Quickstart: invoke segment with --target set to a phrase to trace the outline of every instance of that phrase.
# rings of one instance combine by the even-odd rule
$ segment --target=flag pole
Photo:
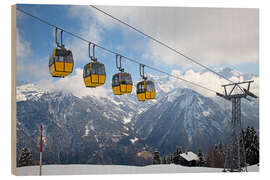
[[[40,177],[42,174],[42,125],[40,125]]]

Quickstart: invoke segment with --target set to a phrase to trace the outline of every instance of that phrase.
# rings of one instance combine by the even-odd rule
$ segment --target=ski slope
[[[137,166],[112,165],[44,165],[42,168],[42,175],[78,175],[99,174],[140,174],[163,173],[189,173],[212,172],[222,172],[223,169],[219,168],[196,167],[187,167],[179,165],[169,164],[171,165],[153,165],[141,167]],[[39,175],[39,166],[30,166],[26,167],[21,167],[16,169],[16,173],[20,176],[33,175]],[[258,172],[260,166],[254,165],[248,167],[248,172]]]

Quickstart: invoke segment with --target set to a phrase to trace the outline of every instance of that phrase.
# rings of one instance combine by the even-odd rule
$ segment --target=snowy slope
[[[124,164],[143,165],[151,163],[151,161],[140,162],[136,155],[144,147],[144,143],[130,126],[124,121],[125,117],[132,113],[135,110],[128,106],[122,107],[113,103],[107,99],[88,97],[79,98],[67,93],[53,92],[55,93],[45,93],[40,97],[38,101],[31,99],[17,102],[17,158],[20,157],[22,147],[29,147],[33,153],[34,160],[39,158],[37,149],[39,133],[39,127],[42,122],[44,130],[44,162],[51,164],[72,163],[79,163]]]
[[[157,148],[163,153],[173,152],[177,146],[187,147],[188,145],[195,153],[199,147],[205,152],[209,147],[218,142],[222,136],[223,131],[227,126],[229,119],[219,105],[210,98],[202,96],[202,95],[190,89],[183,89],[179,88],[172,91],[162,98],[159,103],[151,107],[149,110],[134,117],[136,131],[150,144],[154,145]]]
[[[179,165],[169,164],[171,165],[151,165],[142,167],[134,166],[130,166],[108,165],[44,165],[42,171],[44,175],[78,175],[99,174],[139,174],[162,173],[185,173],[218,172],[222,172],[223,169],[219,168],[196,167],[187,167]],[[25,176],[26,175],[39,175],[39,166],[32,166],[28,167],[22,167],[16,169],[17,175]],[[248,172],[258,172],[260,166],[254,165],[248,167]]]
[[[20,84],[20,82],[18,82],[16,88],[16,94],[17,102],[20,101],[25,101],[30,99],[37,100],[44,94],[44,90],[43,90],[37,85],[33,83],[30,83]]]

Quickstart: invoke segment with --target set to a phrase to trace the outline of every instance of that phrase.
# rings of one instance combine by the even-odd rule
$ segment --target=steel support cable
[[[140,63],[140,62],[126,56],[122,55],[119,53],[113,51],[102,46],[92,42],[78,35],[68,31],[49,22],[42,19],[27,12],[19,8],[15,8],[19,11],[29,16],[30,16],[35,19],[52,27],[57,28],[62,31],[85,42],[94,44],[97,47],[103,50],[115,55],[119,55],[128,60],[132,62],[140,65],[141,64],[148,68],[153,70],[167,75],[172,77],[189,83],[193,85],[212,92],[214,93],[216,93],[218,92],[211,89],[201,85],[185,79],[175,75],[173,75],[169,73],[154,67],[144,64]]]
[[[89,6],[99,11],[115,20],[127,26],[137,32],[154,41],[171,50],[187,59],[196,64],[219,76],[220,77],[232,83],[236,83],[235,82],[229,79],[215,71],[211,69],[207,66],[201,63],[200,63],[193,58],[190,57],[184,54],[178,50],[177,50],[157,39],[151,36],[136,28],[121,20],[115,17],[99,8],[93,5],[91,5]],[[240,85],[236,85],[242,90],[243,91],[242,87]]]

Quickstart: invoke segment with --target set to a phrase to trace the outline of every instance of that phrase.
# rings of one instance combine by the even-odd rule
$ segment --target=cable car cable
[[[128,60],[132,62],[137,64],[141,64],[148,68],[153,70],[167,75],[175,78],[189,83],[195,86],[197,86],[201,88],[212,92],[216,94],[217,93],[218,93],[217,91],[210,89],[201,85],[185,79],[178,76],[173,75],[166,72],[157,68],[144,64],[140,63],[140,62],[128,57],[121,55],[120,54],[113,51],[97,44],[90,41],[80,36],[66,30],[48,22],[23,10],[17,7],[16,10],[17,10],[27,15],[32,17],[37,20],[50,26],[58,29],[70,35],[88,43],[89,45],[89,43],[93,44],[97,47],[98,47],[103,50],[115,55],[119,55],[119,56]]]
[[[137,32],[158,43],[162,45],[180,55],[194,63],[202,67],[215,74],[232,83],[234,83],[235,82],[227,78],[223,75],[211,69],[207,66],[201,63],[200,63],[193,58],[190,57],[184,54],[178,50],[157,39],[151,36],[136,28],[121,20],[102,10],[93,5],[88,5],[91,7],[99,11],[115,20],[127,26]],[[240,86],[238,87],[242,90]]]

